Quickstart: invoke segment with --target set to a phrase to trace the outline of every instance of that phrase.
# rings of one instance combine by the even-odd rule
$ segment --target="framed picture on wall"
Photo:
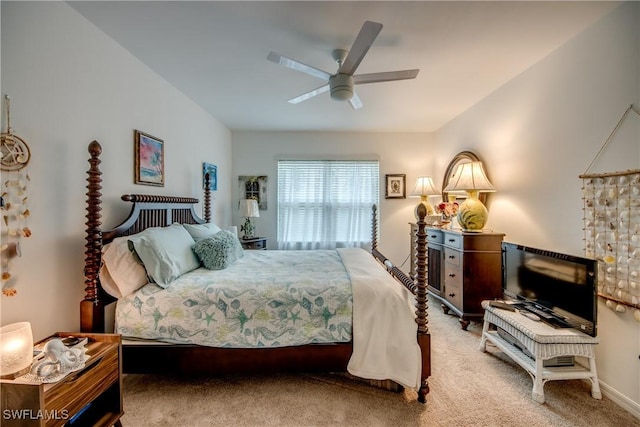
[[[406,174],[385,174],[385,199],[393,199],[395,198],[404,199],[406,198]]]
[[[164,186],[164,181],[165,177],[164,170],[164,142],[160,139],[135,129],[134,134],[134,152],[135,156],[134,179],[135,184],[158,186]]]
[[[239,200],[246,199],[253,199],[258,200],[259,210],[267,210],[267,200],[268,196],[267,187],[267,176],[238,176],[239,190]]]
[[[210,190],[215,191],[217,190],[217,166],[209,163],[203,162],[203,189],[205,190],[207,189],[206,174],[209,173],[209,178]]]

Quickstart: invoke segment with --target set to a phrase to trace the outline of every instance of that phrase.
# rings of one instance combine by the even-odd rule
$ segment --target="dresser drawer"
[[[462,249],[463,247],[463,237],[461,234],[446,232],[444,232],[444,237],[443,241],[444,245],[454,248],[458,249]]]
[[[458,310],[462,311],[463,307],[463,293],[462,289],[461,280],[447,277],[445,280],[445,284],[444,295],[445,299],[455,306]]]
[[[443,232],[440,230],[432,229],[428,229],[426,230],[427,236],[427,242],[430,243],[442,244],[443,242]]]
[[[109,349],[90,359],[84,369],[70,374],[50,389],[45,391],[45,410],[61,413],[67,413],[71,416],[93,401],[113,384],[119,380],[119,358],[117,345],[98,343],[102,346],[109,346]]]
[[[241,244],[244,250],[266,250],[267,247],[266,238],[254,238],[252,239],[241,239]]]
[[[446,247],[445,246],[444,252],[445,256],[444,257],[445,263],[447,263],[451,265],[452,266],[459,267],[462,263],[462,253],[453,249]]]

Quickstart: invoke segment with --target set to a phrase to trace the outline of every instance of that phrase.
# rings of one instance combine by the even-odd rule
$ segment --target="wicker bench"
[[[530,374],[533,380],[532,399],[543,404],[545,400],[543,387],[546,382],[552,380],[581,379],[588,379],[592,382],[591,396],[596,399],[601,399],[601,393],[598,381],[596,366],[594,347],[599,342],[597,337],[592,337],[574,329],[556,329],[540,321],[531,320],[519,313],[490,306],[488,301],[483,301],[481,306],[485,309],[483,330],[479,348],[482,352],[486,352],[486,342],[489,341],[510,357]],[[545,366],[544,361],[563,356],[581,357],[587,359],[587,365],[583,365],[577,362],[570,366]],[[498,334],[497,328],[501,329],[509,335]],[[505,336],[511,337],[516,340],[506,340]]]

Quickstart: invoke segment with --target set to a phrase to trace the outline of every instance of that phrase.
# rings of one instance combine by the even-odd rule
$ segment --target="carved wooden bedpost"
[[[377,248],[378,228],[377,211],[377,207],[375,203],[372,206],[372,232],[371,230],[372,236],[371,251],[373,252],[378,249]]]
[[[104,332],[104,310],[99,300],[98,276],[101,263],[102,240],[101,223],[101,191],[102,173],[99,168],[101,162],[99,158],[102,151],[100,144],[96,141],[92,141],[89,145],[88,150],[91,156],[89,160],[90,168],[87,172],[87,211],[85,255],[85,266],[84,270],[86,295],[80,305],[81,332]]]
[[[426,225],[425,218],[427,214],[426,208],[423,204],[419,204],[417,210],[418,217],[416,239],[416,262],[417,266],[416,271],[416,321],[418,325],[418,343],[422,352],[422,365],[421,386],[418,392],[418,398],[420,402],[425,403],[426,399],[426,395],[429,391],[428,378],[431,374],[430,351],[430,336],[428,328],[427,297],[427,262]]]
[[[207,172],[205,175],[205,181],[204,204],[204,219],[207,224],[211,222],[211,208],[210,197],[211,199],[210,190],[210,185],[211,187],[210,178],[210,174]]]

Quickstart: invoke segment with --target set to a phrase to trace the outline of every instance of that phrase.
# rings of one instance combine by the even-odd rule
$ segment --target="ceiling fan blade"
[[[363,105],[361,100],[357,94],[358,93],[354,92],[352,97],[349,101],[349,103],[354,110],[362,108]]]
[[[400,80],[410,79],[414,79],[418,75],[419,69],[413,69],[411,70],[407,70],[384,72],[365,74],[361,74],[353,76],[354,80],[354,84],[362,84],[382,82]]]
[[[348,54],[344,61],[340,67],[338,73],[353,75],[362,60],[380,32],[383,26],[382,24],[370,21],[365,21]]]
[[[270,52],[267,58],[268,60],[292,69],[298,71],[306,73],[324,80],[328,80],[331,76],[331,74],[325,71],[306,64],[300,62],[291,58],[284,56],[274,52]]]
[[[317,95],[325,92],[329,90],[330,88],[329,84],[325,84],[325,85],[319,87],[315,89],[288,100],[289,103],[296,104],[306,100]]]

